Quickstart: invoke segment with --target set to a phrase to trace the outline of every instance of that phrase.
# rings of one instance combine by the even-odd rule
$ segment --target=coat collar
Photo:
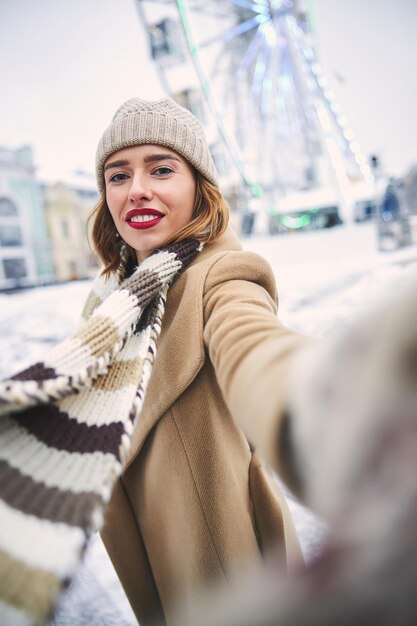
[[[241,244],[230,226],[223,236],[213,243],[205,246],[202,251],[193,261],[184,273],[180,275],[170,288],[168,295],[161,333],[158,342],[157,353],[140,418],[132,437],[131,451],[126,466],[130,464],[139,452],[147,436],[158,421],[181,394],[192,382],[202,367],[205,357],[203,338],[203,294],[205,279],[209,270],[219,257],[229,251],[241,250]]]

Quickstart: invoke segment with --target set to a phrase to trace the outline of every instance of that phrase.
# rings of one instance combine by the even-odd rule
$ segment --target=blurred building
[[[66,177],[65,183],[61,182],[44,186],[44,201],[51,243],[55,279],[59,281],[74,280],[91,276],[98,266],[98,262],[90,249],[88,231],[89,227],[88,218],[98,199],[97,193],[93,179],[82,173],[76,173],[70,177]]]
[[[53,272],[47,228],[43,207],[41,189],[36,175],[31,146],[25,146],[18,149],[11,149],[0,146],[0,289],[5,289],[46,283],[51,281],[53,277]]]

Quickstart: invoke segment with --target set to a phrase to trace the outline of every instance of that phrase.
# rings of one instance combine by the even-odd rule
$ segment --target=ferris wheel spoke
[[[230,3],[242,9],[246,9],[249,11],[253,11],[254,13],[258,13],[269,14],[269,10],[267,6],[261,5],[257,2],[253,2],[252,0],[229,0]]]
[[[204,48],[220,40],[225,41],[229,41],[234,38],[239,36],[257,27],[261,24],[267,20],[267,17],[258,15],[251,19],[233,26],[233,27],[206,41],[198,44],[200,48]]]
[[[259,80],[252,80],[254,92],[254,97],[260,99],[262,103],[262,109],[265,111],[274,107],[271,103],[272,87],[272,74],[268,67],[270,60],[270,52],[265,40],[265,33],[262,29],[262,24],[267,20],[264,20],[257,24],[257,29],[255,33],[252,37],[243,57],[240,59],[238,64],[233,62],[229,64],[229,75],[233,76],[232,80],[228,79],[225,88],[221,94],[220,101],[227,106],[227,102],[234,102],[236,97],[236,88],[242,80],[246,80],[246,75],[249,79],[248,73],[257,56],[258,58],[258,70]],[[224,43],[219,52],[210,75],[210,80],[213,80],[215,71],[218,75],[222,56],[227,52],[226,47],[226,43]],[[261,66],[264,65],[263,72]]]
[[[263,40],[261,26],[259,26],[250,43],[238,67],[237,66],[236,74],[241,77],[248,69],[253,63],[261,45]]]
[[[277,115],[276,97],[279,92],[279,84],[281,68],[281,63],[279,57],[277,33],[270,23],[264,24],[263,32],[266,47],[268,51],[268,61],[263,82],[262,99],[262,111],[263,115],[271,117]]]
[[[299,112],[299,118],[303,136],[305,148],[310,160],[312,160],[313,150],[310,137],[312,129],[312,115],[311,104],[300,82],[299,73],[296,67],[295,70],[291,76],[291,78],[293,85],[293,91],[295,95],[295,100],[297,104]]]
[[[269,120],[278,118],[278,113],[277,100],[279,92],[279,73],[277,68],[272,50],[270,50],[268,62],[268,66],[265,79],[264,81],[263,90],[262,113],[265,118]]]
[[[267,66],[268,58],[268,47],[264,32],[264,29],[261,29],[261,34],[263,38],[262,45],[262,49],[256,61],[253,75],[252,86],[251,90],[254,98],[260,96],[262,88],[262,82],[264,78]]]
[[[251,0],[229,0],[230,3],[238,7],[246,9],[252,11],[256,13],[261,13],[265,14],[269,13],[266,6],[259,5],[258,3],[250,1]]]

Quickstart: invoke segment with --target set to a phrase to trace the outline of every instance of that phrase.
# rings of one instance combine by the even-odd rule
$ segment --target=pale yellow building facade
[[[44,187],[44,203],[51,243],[55,279],[59,281],[75,280],[92,276],[96,273],[98,263],[89,246],[88,227],[88,218],[97,200],[97,193],[92,189],[73,187],[60,182]]]

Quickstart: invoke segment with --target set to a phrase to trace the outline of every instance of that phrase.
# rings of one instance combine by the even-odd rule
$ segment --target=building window
[[[27,276],[26,266],[25,259],[21,258],[15,258],[11,259],[3,259],[3,265],[5,277],[8,279],[19,279]]]
[[[18,211],[16,206],[10,199],[3,197],[1,198],[0,199],[0,216],[14,216],[18,215]]]
[[[0,226],[0,246],[4,247],[21,246],[22,242],[21,229],[17,226]]]

